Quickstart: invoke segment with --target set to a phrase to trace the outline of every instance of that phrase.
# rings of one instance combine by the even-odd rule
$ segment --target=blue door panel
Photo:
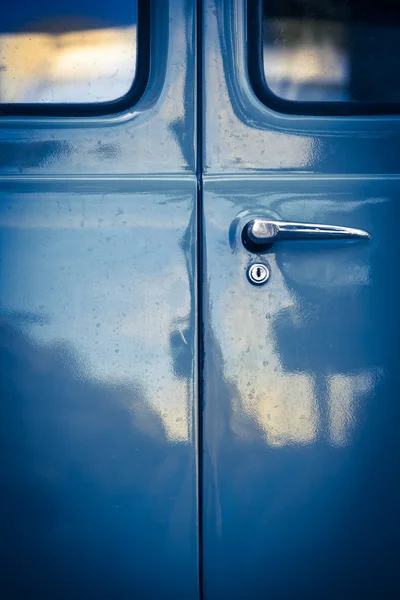
[[[397,544],[400,532],[398,509],[400,499],[398,423],[400,386],[396,345],[400,331],[397,226],[400,218],[398,160],[400,145],[399,117],[320,117],[278,114],[262,104],[253,91],[248,78],[246,0],[205,0],[204,5],[203,67],[204,71],[203,276],[202,294],[204,343],[203,402],[203,587],[205,599],[290,599],[295,597],[321,599],[394,598],[400,595],[400,580],[397,573]],[[371,241],[353,242],[278,242],[262,255],[245,250],[241,236],[245,224],[257,217],[279,220],[340,225],[364,229],[372,233]],[[271,279],[262,287],[251,286],[245,272],[252,262],[268,263]]]
[[[167,175],[173,173],[194,174],[196,165],[195,106],[195,0],[147,0],[151,2],[150,68],[148,85],[141,99],[128,110],[118,114],[92,117],[2,117],[0,112],[0,175],[68,175],[91,176],[147,174],[154,177],[158,174]]]
[[[14,184],[1,192],[2,313],[1,344],[2,380],[2,503],[3,590],[6,598],[45,594],[58,598],[95,597],[160,597],[166,588],[176,597],[197,597],[197,524],[195,432],[196,381],[194,268],[196,219],[196,182],[141,181],[91,184],[89,193],[80,182],[48,184]]]
[[[399,382],[395,349],[399,320],[400,287],[393,275],[397,268],[397,254],[391,247],[399,212],[397,197],[399,181],[336,180],[334,195],[331,181],[284,181],[253,178],[249,181],[205,182],[204,200],[206,286],[204,290],[205,365],[204,370],[204,589],[206,598],[288,598],[295,597],[353,598],[376,597],[382,588],[400,589],[396,569],[399,491],[397,462],[400,458],[397,427]],[[316,253],[313,242],[294,242],[278,247],[261,258],[271,266],[271,280],[262,288],[250,286],[245,269],[255,258],[242,247],[240,232],[252,215],[278,215],[281,219],[358,224],[372,232],[373,243],[321,243]],[[229,234],[223,224],[234,223]],[[249,196],[255,199],[249,211]]]
[[[400,143],[400,124],[398,116],[329,117],[278,113],[261,103],[254,92],[248,76],[247,0],[203,0],[203,7],[203,68],[204,172],[205,176],[249,176],[253,174],[310,175],[365,174],[369,175],[392,174],[398,172],[398,150]]]
[[[278,114],[260,102],[252,89],[248,75],[246,0],[153,0],[149,82],[141,99],[125,113],[99,117],[0,117],[0,221],[1,515],[2,597],[199,598],[210,600],[225,598],[392,598],[400,594],[396,555],[400,530],[397,426],[399,386],[396,352],[399,323],[398,247],[400,122],[397,116],[321,117]],[[370,243],[287,242],[259,255],[245,251],[240,235],[245,223],[256,217],[364,228],[373,234]],[[245,276],[249,263],[268,262],[272,277],[264,287],[252,287]],[[196,89],[197,61],[201,61],[201,89]],[[198,346],[197,321],[202,321],[202,337]],[[204,38],[196,47],[196,26]],[[197,406],[202,403],[200,428]]]
[[[45,117],[18,117],[1,115],[0,124],[0,326],[1,468],[1,598],[121,598],[199,598],[197,432],[197,214],[195,68],[195,3],[191,0],[152,1],[151,60],[148,88],[138,103],[125,113],[100,117]]]

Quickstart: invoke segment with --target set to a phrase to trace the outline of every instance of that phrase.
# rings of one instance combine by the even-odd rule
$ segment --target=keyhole
[[[265,264],[257,263],[249,266],[247,272],[247,276],[250,282],[256,285],[261,285],[268,281],[270,274],[269,267]]]

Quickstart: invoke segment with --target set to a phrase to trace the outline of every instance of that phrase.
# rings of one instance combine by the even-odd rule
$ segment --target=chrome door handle
[[[342,239],[349,240],[370,239],[371,237],[369,233],[363,230],[346,227],[317,224],[290,222],[270,220],[262,218],[257,218],[247,223],[243,230],[242,237],[244,245],[250,250],[256,251],[265,248],[278,241],[290,240],[327,240]]]

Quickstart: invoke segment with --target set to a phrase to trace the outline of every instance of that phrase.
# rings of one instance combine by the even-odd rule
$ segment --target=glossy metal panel
[[[204,201],[205,235],[204,342],[205,354],[204,377],[204,590],[206,599],[228,598],[349,598],[396,597],[400,584],[396,568],[400,493],[398,466],[400,455],[398,430],[399,410],[399,382],[396,347],[399,329],[400,287],[397,278],[398,250],[392,245],[399,216],[398,181],[336,181],[334,194],[332,181],[277,181],[253,179],[245,182],[206,182]],[[272,275],[264,287],[251,286],[245,270],[256,257],[241,246],[240,229],[253,214],[260,214],[334,222],[355,222],[373,232],[371,242],[287,242],[275,245],[261,259],[267,261]],[[236,222],[229,238],[226,223]]]
[[[122,115],[86,118],[0,118],[0,303],[1,489],[1,573],[0,594],[2,598],[118,599],[171,597],[197,599],[200,593],[198,572],[196,279],[197,183],[195,172],[195,6],[192,0],[161,2],[153,15],[151,72],[149,86],[138,104]]]
[[[400,253],[395,230],[400,217],[398,163],[400,130],[399,117],[319,117],[278,114],[260,103],[250,87],[247,73],[245,0],[206,0],[204,4],[204,161],[204,339],[203,586],[205,599],[317,599],[393,598],[400,595],[397,556],[399,525],[400,482],[397,465],[400,455],[398,428],[400,387],[396,346],[400,330],[399,316],[400,292],[397,275]],[[292,222],[325,223],[364,229],[373,235],[370,241],[284,241],[260,255],[245,250],[240,236],[244,225],[258,217]],[[250,262],[267,262],[271,277],[264,286],[252,286],[245,275]]]
[[[195,114],[194,110],[195,52],[195,29],[194,14],[195,8],[193,0],[171,0],[167,2],[155,0],[152,22],[152,57],[149,83],[145,93],[139,102],[128,111],[112,116],[80,118],[0,117],[0,174],[61,175],[111,175],[193,173],[195,169]]]
[[[165,180],[90,184],[67,182],[52,183],[14,184],[0,192],[1,278],[1,320],[2,492],[1,496],[2,596],[8,598],[47,596],[57,598],[102,598],[161,597],[166,591],[177,598],[197,598],[197,519],[196,418],[195,290],[196,182],[169,182]]]
[[[376,117],[319,117],[281,114],[264,106],[252,90],[249,80],[247,66],[247,25],[246,0],[204,0],[204,80],[206,84],[204,99],[204,165],[206,174],[247,174],[256,172],[317,174],[356,173],[373,174],[398,172],[398,147],[400,143],[400,125],[398,116]]]

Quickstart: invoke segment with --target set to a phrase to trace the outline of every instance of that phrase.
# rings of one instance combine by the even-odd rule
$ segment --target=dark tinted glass
[[[400,3],[384,1],[371,3],[359,0],[263,0],[263,62],[266,81],[269,88],[276,96],[286,100],[322,102],[400,102]]]
[[[41,0],[29,1],[9,2],[7,8],[3,7],[0,25],[0,103],[97,103],[115,100],[124,96],[132,87],[136,72],[137,52],[137,23],[138,15],[137,0]]]

